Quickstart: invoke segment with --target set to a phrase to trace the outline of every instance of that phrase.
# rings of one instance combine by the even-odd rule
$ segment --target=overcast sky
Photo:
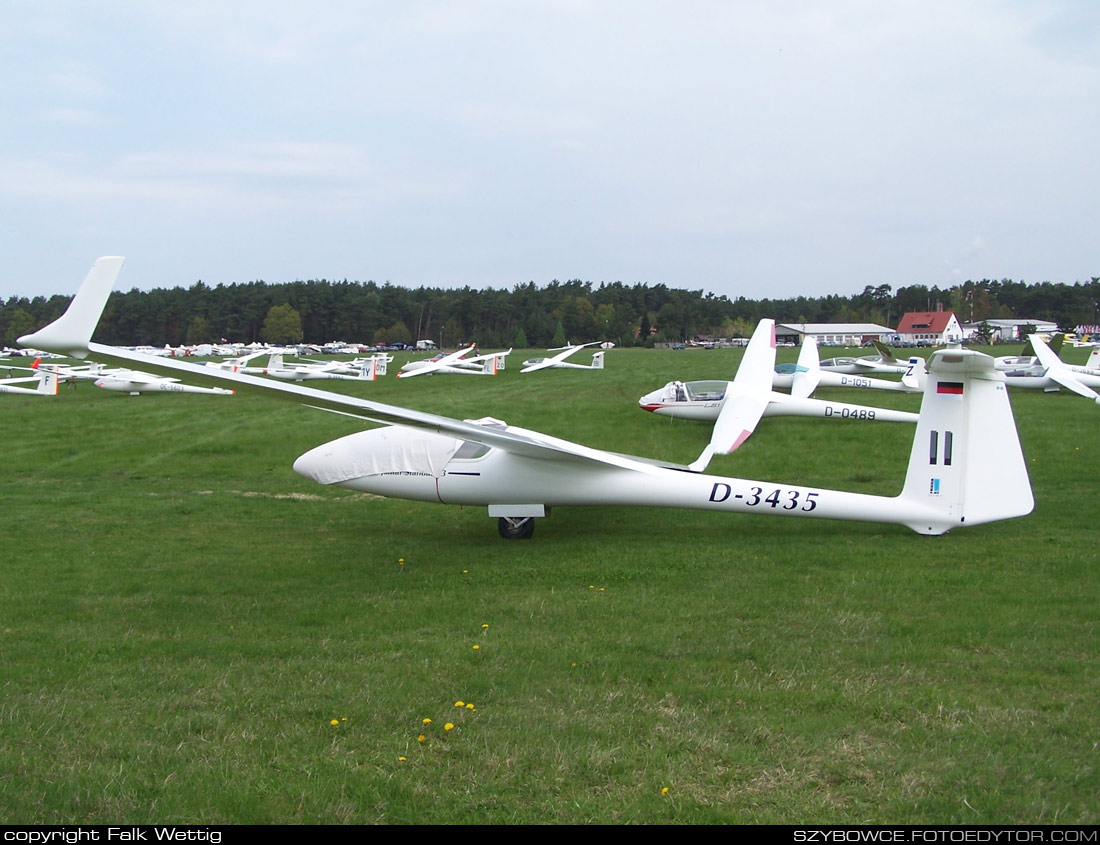
[[[949,284],[983,277],[1072,282],[1100,275],[1100,4],[1094,0],[762,0],[755,2],[560,0],[424,2],[193,0],[186,2],[5,0],[0,6],[0,228],[4,245],[0,297],[73,292],[96,256],[126,255],[120,288],[324,278],[435,285],[506,286],[571,279],[658,283],[748,297],[858,293],[866,285]]]

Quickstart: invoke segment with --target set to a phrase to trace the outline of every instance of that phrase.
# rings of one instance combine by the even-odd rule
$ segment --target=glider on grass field
[[[595,369],[604,369],[604,351],[594,353],[591,364],[587,365],[569,362],[565,360],[581,349],[590,346],[599,345],[600,341],[577,345],[569,345],[565,347],[546,350],[552,352],[557,350],[558,354],[548,358],[544,357],[534,358],[524,361],[521,373],[527,373],[550,368]]]
[[[26,377],[19,377],[0,380],[0,393],[39,395],[57,395],[59,378],[53,371],[43,369],[38,371],[37,375]],[[36,387],[24,387],[19,385],[37,383]]]
[[[1020,374],[1030,369],[1032,370],[1031,375],[1041,375],[1045,369],[1036,355],[1030,336],[1018,356],[1001,356],[995,358],[995,365],[997,369],[1006,372],[1011,371]],[[1065,334],[1058,333],[1053,336],[1047,346],[1058,356],[1065,342]]]
[[[374,378],[387,375],[388,363],[392,363],[394,356],[381,352],[368,357],[357,357],[349,361],[340,361],[322,362],[311,359],[304,359],[312,363],[325,363],[329,365],[332,372],[353,376],[362,376],[364,372],[373,372]],[[367,380],[374,380],[369,376]]]
[[[428,360],[413,360],[404,364],[398,374],[398,379],[437,373],[446,373],[468,375],[495,375],[500,370],[505,368],[506,358],[513,350],[466,357],[468,353],[476,350],[476,345],[472,345],[448,354],[441,353]]]
[[[1081,366],[1065,364],[1051,348],[1037,335],[1032,335],[1029,341],[1033,348],[1038,362],[1038,367],[1032,366],[1019,370],[1004,370],[1004,377],[1007,384],[1013,387],[1040,389],[1050,392],[1063,387],[1081,396],[1091,399],[1100,404],[1100,396],[1094,388],[1100,388],[1100,371]]]
[[[598,450],[491,419],[462,421],[312,388],[203,367],[172,358],[159,358],[90,341],[122,263],[122,258],[100,258],[65,313],[47,326],[18,342],[80,358],[88,357],[234,388],[239,392],[260,393],[383,425],[322,444],[296,459],[294,470],[320,483],[397,498],[452,504],[486,506],[505,538],[529,538],[535,518],[547,516],[552,506],[655,506],[902,524],[922,534],[937,535],[959,527],[1025,515],[1033,509],[1033,497],[1004,382],[989,357],[971,350],[953,349],[934,352],[902,493],[889,497],[694,473],[673,465]]]
[[[706,468],[713,455],[732,453],[751,435],[763,416],[804,416],[856,421],[917,422],[919,416],[915,413],[808,398],[815,384],[801,383],[803,389],[810,388],[804,397],[772,391],[776,348],[775,321],[766,319],[760,321],[747,347],[733,381],[672,382],[638,399],[642,409],[661,415],[714,422],[711,440],[698,459],[689,466],[691,470],[700,472]],[[799,360],[807,365],[806,375],[811,375],[809,355],[805,346]]]
[[[94,362],[79,366],[43,362],[40,358],[36,358],[29,369],[37,372],[49,371],[55,374],[59,383],[66,383],[84,380],[94,380],[102,376],[106,371],[102,365]]]
[[[234,390],[215,387],[201,387],[181,383],[178,379],[161,377],[149,373],[133,370],[116,369],[102,373],[93,383],[96,387],[110,391],[127,393],[133,395],[161,392],[199,394],[232,395]]]
[[[783,364],[775,366],[771,387],[786,389],[794,396],[803,398],[811,396],[818,387],[843,387],[886,390],[915,393],[923,392],[924,359],[917,356],[909,358],[906,372],[900,381],[823,370],[820,365],[817,342],[813,336],[805,335],[797,364]]]
[[[59,382],[91,380],[96,387],[112,391],[138,395],[143,393],[162,392],[205,394],[233,394],[232,390],[208,387],[197,387],[180,383],[179,379],[161,377],[147,373],[126,369],[108,369],[97,363],[76,367],[68,365],[43,363],[36,359],[31,368],[41,371],[49,371],[55,374]]]
[[[269,355],[268,367],[237,367],[238,372],[261,374],[282,380],[297,381],[320,379],[375,381],[377,361],[373,358],[365,359],[357,374],[345,374],[346,365],[341,362],[312,363],[289,365],[284,364],[283,354],[274,352]]]
[[[886,373],[906,373],[908,362],[897,358],[889,347],[876,340],[872,342],[879,355],[858,357],[838,357],[819,362],[821,367],[826,372],[849,374]]]

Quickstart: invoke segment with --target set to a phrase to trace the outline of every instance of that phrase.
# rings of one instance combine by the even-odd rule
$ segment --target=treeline
[[[873,322],[893,327],[906,311],[954,310],[962,322],[997,318],[1048,319],[1068,330],[1081,323],[1095,323],[1100,295],[1100,276],[1087,282],[1026,284],[1009,280],[968,282],[951,288],[877,285],[851,296],[748,299],[657,285],[555,281],[540,287],[531,282],[503,289],[399,287],[388,284],[320,280],[271,285],[260,281],[211,287],[200,281],[188,288],[118,291],[110,297],[95,339],[115,345],[173,345],[220,341],[324,342],[334,340],[370,343],[411,342],[424,337],[448,347],[474,341],[485,347],[540,347],[606,339],[622,345],[709,336],[747,336],[760,318],[773,317],[782,322]],[[56,295],[49,297],[12,297],[0,306],[0,340],[5,345],[53,320],[65,310],[71,297]]]

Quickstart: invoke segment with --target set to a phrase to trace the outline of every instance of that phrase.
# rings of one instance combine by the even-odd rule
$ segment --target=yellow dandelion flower
[[[330,721],[330,725],[335,726],[339,725],[339,721],[337,719],[333,719]]]
[[[417,742],[422,743],[426,741],[426,736],[422,734],[417,737]]]
[[[488,629],[489,627],[490,626],[486,623],[484,624],[482,624],[481,627],[483,629]]]
[[[479,650],[480,648],[481,647],[477,644],[474,644],[472,647],[473,650]]]
[[[456,701],[454,706],[457,707],[462,707],[464,706],[464,702],[460,700]]]
[[[425,718],[421,720],[423,724],[430,724],[432,720],[429,718]]]
[[[401,762],[405,762],[407,758],[404,756],[399,756],[398,760]]]
[[[602,587],[598,589],[600,592],[604,592],[605,590],[606,589]]]
[[[347,720],[347,718],[345,717],[341,717],[341,722],[346,722]]]
[[[444,728],[445,731],[449,731],[453,729],[454,727],[453,723],[447,722],[449,723],[445,723]]]
[[[462,569],[462,574],[468,574],[468,570],[464,569],[463,571]]]
[[[476,709],[472,703],[469,703],[465,705],[467,709],[472,711]]]
[[[661,790],[661,794],[666,796],[669,792],[669,788],[664,786]]]
[[[398,560],[398,564],[401,565],[403,565],[405,561],[404,562],[404,558],[399,558]]]
[[[589,587],[587,588],[591,589],[589,590],[594,589],[594,585],[589,585]]]

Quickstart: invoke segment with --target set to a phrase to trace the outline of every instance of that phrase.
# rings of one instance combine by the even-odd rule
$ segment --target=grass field
[[[1073,395],[1013,392],[1012,398],[1037,502],[1031,516],[927,539],[899,527],[653,509],[556,509],[527,543],[502,541],[484,510],[386,500],[313,485],[290,470],[297,454],[357,428],[354,420],[254,397],[118,396],[84,384],[53,399],[0,396],[6,446],[0,479],[6,524],[0,586],[0,818],[9,823],[708,823],[1097,823],[1100,819],[1100,580],[1095,521],[1100,510],[1099,410]],[[679,461],[691,461],[710,437],[706,426],[643,414],[636,398],[672,379],[729,377],[741,352],[613,350],[603,372],[553,371],[521,377],[516,359],[497,378],[436,377],[313,385],[458,417],[491,416],[598,447]],[[787,419],[766,419],[740,451],[714,460],[711,472],[886,494],[899,492],[913,428]],[[869,391],[822,391],[819,395],[916,410],[919,398]]]

